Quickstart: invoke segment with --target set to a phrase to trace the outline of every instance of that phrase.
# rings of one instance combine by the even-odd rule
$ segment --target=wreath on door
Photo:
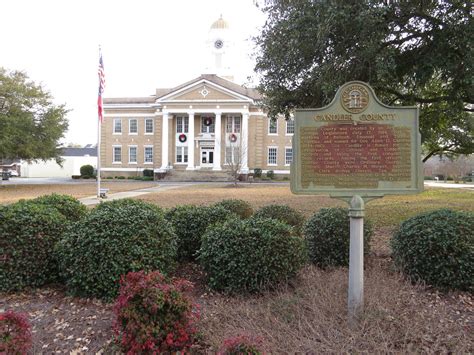
[[[230,134],[229,138],[230,142],[235,143],[237,141],[237,137],[236,135],[232,133],[233,134]]]
[[[204,125],[206,126],[210,126],[212,123],[212,118],[208,117],[204,118]]]
[[[187,136],[184,134],[180,134],[179,136],[179,140],[182,144],[183,143],[187,141]]]

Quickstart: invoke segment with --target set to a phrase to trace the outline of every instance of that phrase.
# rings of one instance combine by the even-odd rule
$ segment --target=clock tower
[[[233,47],[233,43],[228,23],[224,19],[223,21],[222,14],[219,19],[213,23],[209,31],[206,43],[206,47],[209,54],[207,61],[206,73],[211,74],[215,74],[228,80],[232,81],[234,80],[231,69],[231,51]]]

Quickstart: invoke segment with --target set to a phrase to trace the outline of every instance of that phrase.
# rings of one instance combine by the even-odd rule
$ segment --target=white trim
[[[155,123],[154,118],[146,117],[148,118],[144,118],[144,135],[153,135],[155,130]],[[152,132],[146,132],[146,126],[147,120],[151,120],[152,122]]]
[[[271,122],[273,121],[272,119],[268,118],[268,124],[267,135],[270,136],[278,136],[278,119],[275,119],[276,127],[276,133],[270,133]]]
[[[295,123],[294,124],[294,119],[289,118],[291,119],[287,120],[285,120],[286,124],[285,125],[285,136],[292,136],[294,135],[294,131],[293,133],[288,133],[288,123],[289,121],[293,121],[293,131],[295,127],[294,125]]]
[[[101,168],[101,171],[114,171],[131,172],[142,171],[146,169],[149,170],[151,170],[148,168]]]
[[[253,104],[253,99],[247,96],[243,95],[212,82],[205,79],[200,80],[192,83],[178,90],[169,93],[159,98],[154,102],[158,103],[162,103],[169,98],[193,88],[193,87],[198,86],[202,84],[217,88],[218,89],[234,96],[239,97],[243,100],[247,101],[251,101]],[[199,101],[197,100],[189,100],[192,101]],[[229,101],[228,99],[223,101]],[[201,100],[204,101],[206,100]],[[178,101],[173,101],[176,102]]]
[[[104,114],[104,117],[113,117],[111,118],[118,117],[123,117],[150,118],[154,118],[156,114],[157,113],[148,113],[144,114],[140,113],[112,113],[108,114]]]
[[[138,164],[138,146],[136,145],[128,145],[128,164]],[[136,161],[132,162],[131,160],[130,162],[130,148],[136,148],[136,152],[135,155]]]
[[[155,155],[154,146],[152,145],[143,145],[143,152],[144,164],[152,164],[154,163],[154,159]],[[146,162],[146,155],[145,157],[146,148],[152,148],[152,161],[150,162]]]
[[[114,118],[113,120],[113,124],[112,131],[113,135],[122,135],[123,131],[123,127],[122,120],[121,118]],[[116,132],[115,127],[116,129],[116,124],[115,126],[116,121],[120,121],[120,132]]]
[[[247,114],[249,113],[248,109],[235,109],[231,108],[227,109],[225,108],[215,109],[209,108],[205,108],[199,109],[201,108],[186,109],[178,108],[174,108],[170,107],[172,108],[163,109],[163,114],[175,115],[180,114],[189,114],[187,115],[198,113],[204,113],[215,114],[220,112],[222,114]]]
[[[112,145],[112,164],[122,164],[123,156],[123,152],[122,145],[118,145],[114,144],[116,145]],[[115,148],[118,148],[118,146],[121,150],[121,159],[120,161],[116,161],[115,158]]]
[[[128,108],[132,109],[142,108],[149,109],[153,107],[153,103],[145,104],[124,104],[118,103],[116,104],[105,104],[103,105],[104,109],[124,108]]]
[[[291,150],[293,149],[292,146],[285,146],[284,164],[284,166],[291,166],[291,163],[289,164],[286,163],[286,157],[287,149],[291,149]],[[292,162],[293,160],[293,150],[292,152]]]
[[[139,128],[138,125],[138,119],[136,118],[129,118],[128,120],[128,124],[129,128],[128,135],[138,135]],[[130,130],[131,128],[131,124],[129,123],[133,120],[137,121],[136,122],[136,128],[137,128],[136,132],[131,132]]]
[[[223,103],[227,102],[234,103],[252,103],[248,98],[247,100],[241,99],[215,99],[211,100],[195,99],[189,99],[187,100],[172,100],[163,102],[163,104],[167,104],[180,103],[210,103],[208,104],[217,103]]]
[[[268,146],[267,149],[267,166],[278,166],[278,146]],[[274,148],[275,150],[276,148],[276,154],[275,158],[276,162],[275,164],[270,164],[269,161],[269,150]]]

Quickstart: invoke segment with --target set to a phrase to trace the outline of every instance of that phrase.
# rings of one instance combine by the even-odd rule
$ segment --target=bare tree
[[[237,186],[239,179],[241,175],[241,171],[244,154],[245,152],[243,147],[237,142],[231,142],[230,145],[226,145],[225,157],[226,171],[230,174],[234,181],[234,185]]]

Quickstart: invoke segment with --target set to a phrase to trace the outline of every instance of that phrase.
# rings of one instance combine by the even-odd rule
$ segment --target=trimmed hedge
[[[263,207],[256,211],[255,216],[257,218],[269,218],[276,219],[293,227],[294,227],[297,234],[300,234],[302,228],[305,221],[304,215],[298,211],[286,205],[268,205]]]
[[[192,289],[192,284],[184,280],[175,280],[170,282],[159,272],[148,273],[138,272],[128,274],[121,279],[120,293],[114,308],[116,319],[114,323],[114,329],[117,339],[124,353],[131,354],[143,354],[172,353],[189,349],[193,342],[196,334],[195,322],[199,315],[191,300],[183,293]]]
[[[91,165],[84,165],[80,167],[80,175],[83,177],[90,177],[94,175],[94,167]]]
[[[209,228],[203,237],[202,245],[199,254],[199,259],[204,269],[208,274],[210,287],[216,290],[233,293],[246,292],[254,292],[273,287],[296,275],[306,261],[306,251],[303,239],[292,234],[291,227],[279,221],[272,219],[254,218],[243,220],[235,218],[229,220],[223,224],[215,224]]]
[[[253,210],[250,204],[246,201],[238,199],[225,199],[215,204],[214,206],[219,206],[224,208],[238,215],[239,216],[244,219],[247,218],[251,217],[253,214]]]
[[[335,266],[348,266],[349,262],[350,230],[350,219],[348,215],[348,209],[344,208],[323,208],[307,220],[303,228],[303,234],[307,242],[309,257],[311,261],[316,265],[323,268]],[[364,254],[367,255],[370,250],[370,240],[373,233],[371,224],[368,219],[364,219]]]
[[[165,217],[172,225],[177,236],[178,242],[178,258],[182,260],[194,260],[197,252],[201,246],[202,237],[209,226],[215,223],[224,221],[234,215],[231,211],[219,206],[210,206],[212,207],[189,205],[183,205],[171,209],[166,212]]]
[[[57,245],[57,251],[62,273],[71,292],[76,295],[85,296],[93,296],[109,300],[115,297],[118,292],[120,276],[132,271],[143,270],[147,271],[156,270],[166,273],[172,270],[176,256],[176,237],[171,226],[164,218],[162,211],[154,205],[136,200],[125,199],[102,203],[94,209],[81,221],[74,224],[68,231]]]
[[[29,286],[36,287],[57,280],[58,273],[56,260],[53,251],[55,245],[68,224],[66,218],[53,208],[28,201],[19,202],[0,209],[0,255],[1,259],[0,278],[0,291],[7,291],[20,290]]]
[[[403,222],[391,241],[391,245],[393,252],[392,256],[396,266],[414,281],[422,281],[439,288],[463,290],[473,292],[474,288],[474,213],[453,211],[448,209],[442,209],[416,216]]]
[[[41,196],[29,201],[32,203],[48,206],[55,209],[70,221],[77,221],[84,217],[87,212],[87,208],[80,202],[75,198],[69,195],[64,195],[53,193],[54,194]]]

